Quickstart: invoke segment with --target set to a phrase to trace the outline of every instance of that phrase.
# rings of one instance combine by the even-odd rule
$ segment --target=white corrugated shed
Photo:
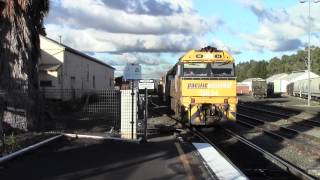
[[[295,71],[290,74],[287,76],[281,79],[288,82],[288,84],[300,80],[308,79],[308,71],[306,70],[302,71]],[[312,72],[310,72],[310,78],[315,78],[320,76]]]
[[[277,74],[273,75],[266,79],[267,82],[275,82],[273,81],[278,80],[287,76],[289,75],[286,73],[279,73],[281,74]]]
[[[304,71],[293,71],[293,72],[289,74],[283,73],[274,75],[268,78],[267,79],[267,83],[272,82],[274,85],[274,93],[286,93],[288,84],[293,83],[299,80],[303,80],[308,78],[308,71],[306,70],[302,70]],[[310,78],[315,78],[320,76],[312,72],[310,72]]]
[[[66,99],[70,98],[71,92],[66,97],[64,91],[59,90],[65,89],[74,91],[77,90],[95,90],[114,89],[114,74],[115,68],[99,60],[84,53],[67,46],[44,36],[40,36],[41,58],[39,62],[39,83],[42,90],[49,91],[53,91],[58,93],[53,93],[46,95],[47,98],[58,99]]]
[[[267,81],[267,83],[273,83],[274,90],[273,90],[276,94],[280,93],[284,93],[286,92],[286,88],[288,83],[286,81],[282,80],[284,78],[288,76],[288,74],[286,73],[279,73],[281,74],[277,74],[273,75],[266,79]]]
[[[255,80],[264,80],[261,78],[249,78],[244,80],[240,83],[243,84],[245,84],[249,86],[249,91],[252,91],[252,81]]]

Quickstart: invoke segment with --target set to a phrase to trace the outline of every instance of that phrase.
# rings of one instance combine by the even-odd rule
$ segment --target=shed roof
[[[254,80],[264,80],[261,78],[249,78],[242,81],[243,82],[252,82]]]
[[[280,79],[288,81],[290,82],[301,76],[305,75],[309,72],[306,70],[302,70],[304,71],[295,71],[288,75],[288,76],[282,78]],[[317,77],[318,75],[312,72],[310,72],[312,78],[313,77]]]
[[[273,82],[274,81],[285,77],[289,75],[286,73],[279,73],[281,74],[277,74],[273,75],[266,79],[268,83],[269,82]]]
[[[102,61],[88,55],[72,48],[64,44],[58,42],[52,39],[45,36],[40,35],[40,37],[44,38],[54,43],[63,47],[67,51],[78,55],[92,61],[105,66],[110,68],[114,70],[115,70],[115,68],[103,62]]]

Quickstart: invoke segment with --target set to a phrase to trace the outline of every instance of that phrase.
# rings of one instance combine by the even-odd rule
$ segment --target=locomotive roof
[[[180,58],[180,62],[222,62],[233,63],[234,61],[234,59],[228,52],[224,51],[200,51],[192,50],[190,51]]]

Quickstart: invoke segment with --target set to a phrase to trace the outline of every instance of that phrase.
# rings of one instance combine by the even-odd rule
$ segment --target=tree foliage
[[[264,79],[272,75],[280,73],[289,73],[293,71],[302,70],[307,70],[307,49],[303,50],[300,50],[296,53],[292,55],[283,55],[281,58],[275,57],[267,61],[264,60],[260,61],[255,60],[251,60],[247,62],[240,63],[236,66],[237,76],[239,82],[244,80],[248,78],[252,78],[259,77]],[[311,47],[311,71],[317,74],[320,74],[320,47]]]
[[[38,63],[40,56],[40,41],[39,34],[44,34],[43,22],[44,16],[49,12],[49,0],[5,0],[6,5],[0,16],[0,91],[4,91],[7,93],[6,98],[13,96],[18,97],[12,94],[22,83],[24,90],[26,86],[28,94],[26,102],[20,102],[29,108],[27,111],[28,127],[33,128],[34,124],[36,111],[38,83]]]

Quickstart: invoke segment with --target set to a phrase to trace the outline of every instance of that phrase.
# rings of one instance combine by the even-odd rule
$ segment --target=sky
[[[279,57],[292,54],[308,46],[308,3],[301,3],[297,0],[185,0],[61,0],[51,0],[51,8],[48,16],[45,20],[45,25],[48,37],[57,40],[62,36],[62,43],[96,58],[116,68],[115,76],[122,76],[125,63],[138,63],[142,65],[143,78],[159,78],[175,64],[182,55],[192,49],[198,49],[210,45],[229,52],[233,55],[237,63],[253,60],[268,60],[274,57]],[[311,45],[320,46],[320,3],[311,2]]]

